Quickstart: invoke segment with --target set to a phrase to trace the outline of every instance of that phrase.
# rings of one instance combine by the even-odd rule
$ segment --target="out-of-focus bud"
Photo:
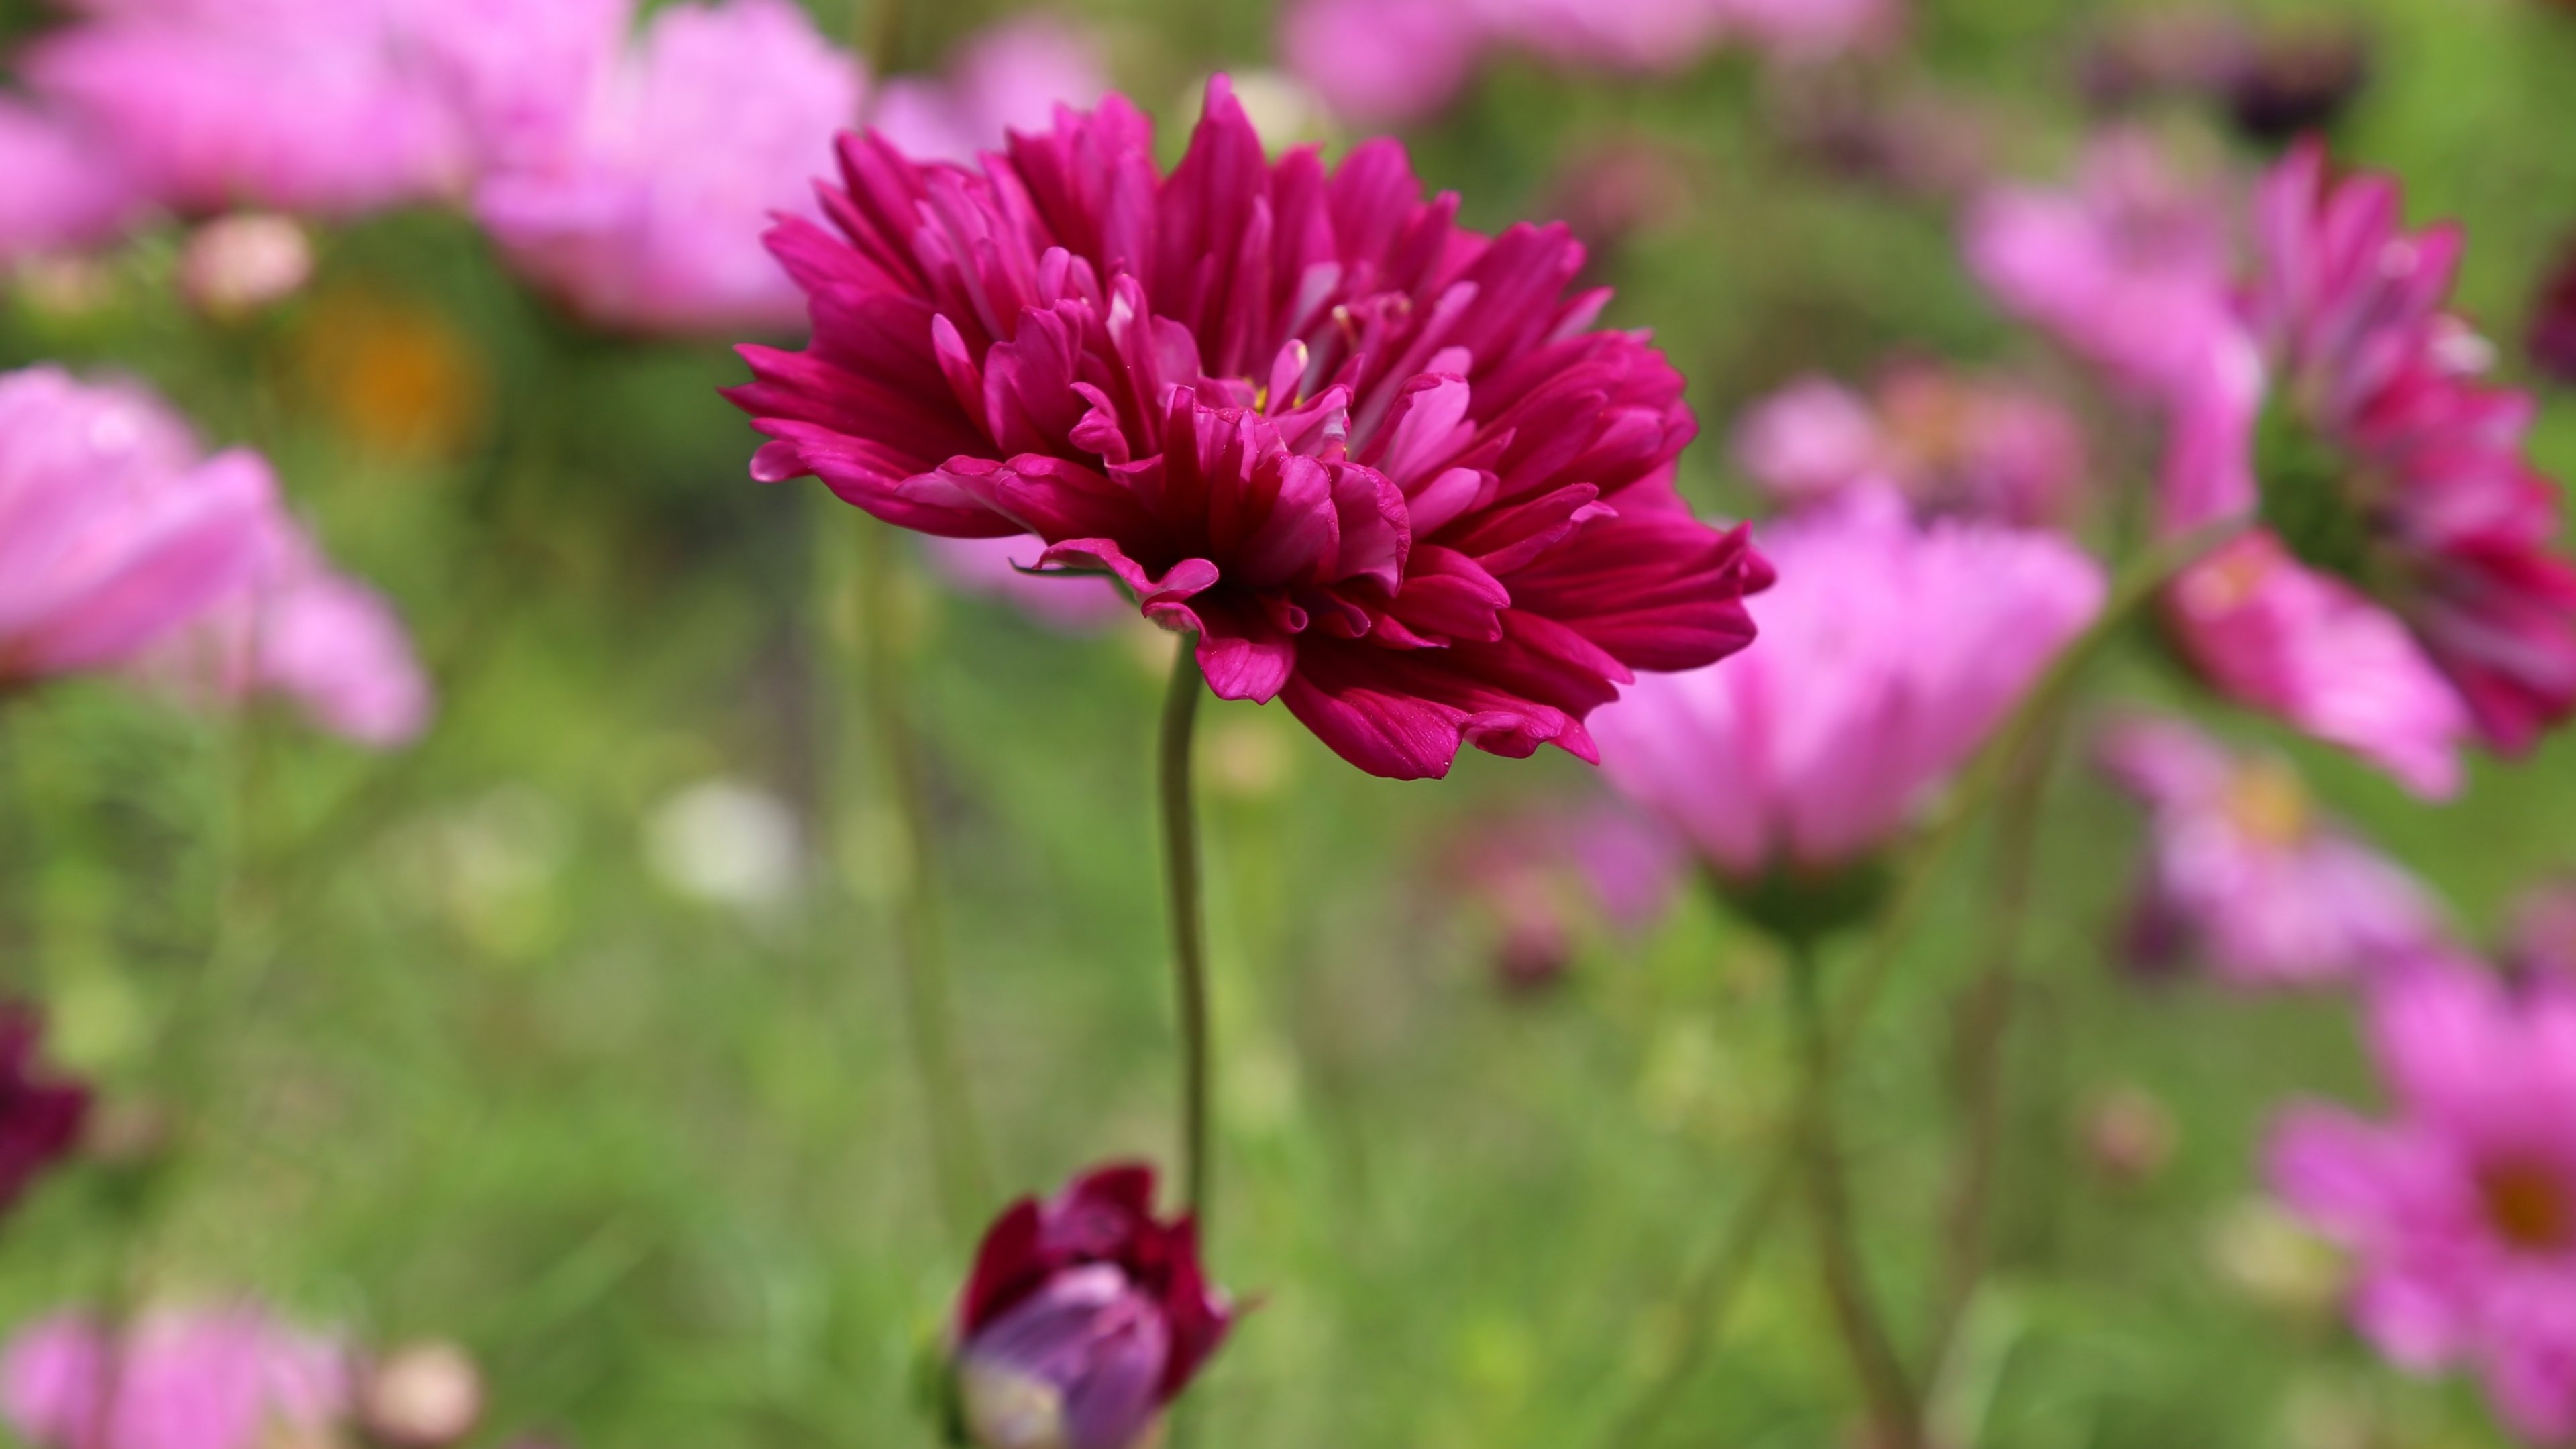
[[[1646,137],[1624,137],[1578,149],[1562,163],[1548,186],[1540,210],[1564,222],[1587,249],[1587,272],[1600,273],[1634,235],[1671,226],[1689,210],[1694,183],[1687,161],[1671,146]]]
[[[2172,1115],[2161,1100],[2136,1087],[2120,1087],[2104,1094],[2092,1104],[2084,1119],[2083,1144],[2088,1165],[2115,1186],[2134,1187],[2154,1180],[2169,1166],[2177,1148],[2178,1130]]]
[[[2250,139],[2280,145],[2308,132],[2331,128],[2367,84],[2371,70],[2369,45],[2359,31],[2338,27],[2289,30],[2258,40],[2223,86],[2221,97],[2235,126]]]
[[[359,1384],[358,1424],[369,1441],[393,1449],[439,1449],[463,1441],[479,1423],[485,1404],[484,1382],[475,1361],[463,1348],[451,1342],[432,1340],[405,1344],[374,1362]]]
[[[4,1212],[78,1144],[91,1099],[85,1086],[49,1075],[38,1063],[43,1035],[42,1021],[34,1009],[18,1002],[0,1002],[0,1212]]]
[[[2576,876],[2559,876],[2524,891],[2514,904],[2501,953],[2504,964],[2513,975],[2526,982],[2551,982],[2561,986],[2576,986]]]
[[[221,319],[237,318],[264,309],[299,292],[310,279],[315,264],[310,240],[301,225],[287,216],[246,211],[223,216],[198,227],[186,243],[178,268],[182,293],[202,312]]]
[[[2570,243],[2544,280],[2531,323],[2529,348],[2535,366],[2564,384],[2576,386],[2576,242]]]
[[[81,1137],[82,1155],[105,1166],[121,1169],[147,1168],[161,1162],[169,1150],[175,1133],[170,1113],[160,1104],[146,1100],[119,1098],[99,1103],[89,1115]]]
[[[1518,993],[1537,992],[1562,980],[1574,956],[1572,936],[1562,912],[1557,909],[1544,882],[1534,882],[1538,889],[1497,902],[1502,920],[1502,932],[1494,953],[1495,977],[1506,990]]]
[[[1954,198],[1977,188],[1991,173],[1993,144],[1983,117],[1957,100],[1924,90],[1889,90],[1868,76],[1834,66],[1779,71],[1766,92],[1766,117],[1789,149],[1831,173],[1910,196],[1939,200]]]
[[[976,1449],[1146,1449],[1160,1438],[1162,1413],[1224,1339],[1233,1318],[1233,1308],[1203,1278],[1194,1219],[1159,1220],[1152,1215],[1156,1176],[1150,1166],[1122,1165],[1092,1171],[1046,1203],[1026,1198],[1005,1212],[985,1238],[951,1329],[955,1425]]]

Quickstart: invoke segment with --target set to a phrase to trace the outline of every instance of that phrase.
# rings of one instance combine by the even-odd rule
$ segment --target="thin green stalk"
[[[2064,717],[2056,710],[2014,772],[1998,806],[1994,867],[1995,884],[1984,945],[1985,966],[1968,992],[1957,1038],[1957,1061],[1966,1131],[1946,1222],[1947,1259],[1925,1364],[1938,1377],[1985,1271],[1994,1180],[2001,1154],[2007,1054],[2020,984],[2020,946],[2031,890],[2042,804]]]
[[[1192,765],[1194,726],[1204,681],[1196,661],[1197,635],[1185,634],[1180,636],[1160,722],[1158,785],[1166,870],[1180,1051],[1181,1145],[1185,1202],[1206,1229],[1210,1179],[1209,1098],[1210,1045],[1207,944]]]
[[[983,1138],[957,1041],[936,899],[935,840],[919,744],[906,704],[910,691],[895,633],[898,596],[895,553],[888,545],[889,526],[869,518],[860,524],[858,561],[860,686],[865,696],[881,782],[895,805],[903,851],[895,900],[895,951],[909,1035],[945,1216],[960,1241],[973,1241],[991,1202]]]
[[[1874,1442],[1884,1449],[1922,1449],[1919,1407],[1913,1384],[1875,1305],[1859,1244],[1842,1150],[1833,1113],[1833,1061],[1829,1051],[1821,969],[1811,941],[1792,942],[1789,989],[1802,1073],[1803,1112],[1795,1138],[1803,1187],[1828,1306],[1869,1407]]]
[[[2124,567],[2095,623],[2060,656],[1998,733],[1913,852],[1897,892],[1882,914],[1861,961],[1858,984],[1847,990],[1827,1023],[1827,1081],[1831,1079],[1913,936],[1950,856],[1996,789],[2006,763],[2020,758],[2037,724],[2059,706],[2086,669],[2174,576],[2244,533],[2251,520],[2239,517],[2218,522],[2165,542]],[[1685,1339],[1684,1349],[1640,1393],[1631,1412],[1617,1420],[1602,1449],[1632,1449],[1699,1368],[1708,1347],[1716,1342],[1746,1264],[1777,1219],[1791,1146],[1783,1143],[1759,1171],[1756,1188],[1737,1209],[1705,1274],[1683,1293],[1684,1303],[1705,1305],[1706,1321]],[[1807,1110],[1803,1092],[1792,1120]]]

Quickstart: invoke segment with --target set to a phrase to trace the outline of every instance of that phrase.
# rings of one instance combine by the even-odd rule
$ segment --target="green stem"
[[[1158,784],[1170,916],[1181,1067],[1181,1141],[1185,1200],[1205,1233],[1210,1175],[1209,1128],[1209,1027],[1207,946],[1199,845],[1193,792],[1192,743],[1203,679],[1196,661],[1197,635],[1180,635],[1160,723]]]
[[[1874,1443],[1885,1449],[1920,1449],[1922,1442],[1919,1409],[1912,1383],[1875,1306],[1860,1249],[1844,1162],[1833,1113],[1833,1059],[1829,1050],[1820,965],[1811,942],[1793,942],[1789,989],[1801,1064],[1803,1110],[1795,1142],[1824,1288],[1836,1327],[1869,1406]]]
[[[891,526],[871,519],[862,522],[859,535],[860,669],[881,781],[896,806],[903,851],[895,900],[896,954],[909,1036],[946,1218],[961,1241],[973,1241],[990,1203],[984,1143],[957,1041],[936,901],[935,840],[919,743],[904,702],[910,697],[901,650],[895,637],[899,594],[895,552],[887,545]]]
[[[1986,964],[1968,994],[1960,1022],[1956,1059],[1966,1131],[1946,1226],[1948,1260],[1925,1363],[1939,1376],[1987,1266],[1987,1234],[1995,1177],[2001,1153],[2007,1051],[2019,988],[2019,955],[2034,869],[2042,803],[2063,719],[2062,709],[2052,714],[2013,773],[1998,806],[1994,872],[1996,884],[1984,950]]]
[[[2124,568],[2095,624],[2064,651],[1990,743],[1976,767],[1966,772],[1945,809],[1914,850],[1899,890],[1881,917],[1861,963],[1859,984],[1846,992],[1825,1033],[1827,1081],[1858,1033],[1928,907],[1949,856],[1997,787],[2002,763],[2019,759],[2038,722],[2058,707],[2087,667],[2176,575],[2247,531],[2251,520],[2239,517],[2215,523],[2157,545]],[[1698,1369],[1709,1346],[1717,1341],[1744,1269],[1777,1218],[1790,1150],[1784,1144],[1760,1170],[1757,1187],[1736,1210],[1705,1275],[1684,1294],[1684,1302],[1703,1309],[1707,1322],[1692,1329],[1681,1352],[1642,1390],[1631,1413],[1621,1417],[1603,1449],[1632,1449]],[[1792,1118],[1808,1111],[1803,1089]]]

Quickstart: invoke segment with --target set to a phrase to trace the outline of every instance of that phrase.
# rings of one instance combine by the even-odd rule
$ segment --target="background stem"
[[[1194,726],[1203,680],[1195,658],[1197,635],[1180,636],[1161,718],[1159,748],[1159,794],[1171,928],[1181,1071],[1181,1140],[1185,1202],[1206,1230],[1209,1177],[1209,1038],[1206,935],[1192,768]]]
[[[909,1036],[923,1099],[944,1214],[962,1241],[973,1241],[990,1206],[985,1149],[956,1037],[936,901],[935,841],[923,762],[906,703],[911,694],[896,634],[899,596],[896,553],[888,545],[889,526],[870,518],[860,525],[858,552],[860,687],[865,697],[881,782],[894,804],[901,834],[900,884],[895,894],[895,949]]]
[[[1803,1183],[1829,1308],[1869,1405],[1876,1441],[1884,1449],[1921,1449],[1919,1406],[1911,1382],[1874,1304],[1858,1243],[1840,1145],[1833,1118],[1831,1079],[1834,1059],[1830,1053],[1819,966],[1811,942],[1792,945],[1790,992],[1805,1086],[1797,1143]]]

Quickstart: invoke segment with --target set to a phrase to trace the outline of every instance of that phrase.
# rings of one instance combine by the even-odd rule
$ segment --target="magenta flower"
[[[435,78],[411,53],[399,0],[87,0],[93,17],[38,39],[22,68],[39,93],[93,127],[149,196],[185,211],[215,212],[240,204],[344,214],[452,192],[462,183],[469,157],[465,136]]]
[[[18,1331],[0,1358],[0,1408],[15,1431],[38,1449],[254,1449],[277,1442],[316,1442],[347,1416],[352,1392],[348,1351],[337,1338],[293,1331],[254,1306],[220,1309],[151,1311],[112,1338],[89,1319],[67,1315],[43,1319]]]
[[[1112,582],[1102,578],[1053,576],[1035,571],[1034,565],[1045,549],[1039,541],[1024,536],[1001,538],[925,538],[925,555],[939,574],[958,589],[1004,599],[1046,626],[1072,633],[1103,627],[1131,614],[1132,607]]]
[[[2106,585],[2099,565],[2061,537],[1952,520],[1914,525],[1894,498],[1878,492],[1768,526],[1760,541],[1782,570],[1781,583],[1752,607],[1763,636],[1758,646],[1723,667],[1640,679],[1596,719],[1605,775],[1624,794],[1681,829],[1712,868],[1735,884],[1831,876],[1870,857],[1908,825],[1923,800],[1974,752],[2051,659],[2099,611]]]
[[[595,324],[655,333],[793,327],[803,314],[803,295],[756,243],[776,212],[813,212],[809,179],[826,158],[823,138],[858,114],[863,83],[856,63],[818,34],[802,9],[786,0],[728,0],[720,5],[682,4],[658,10],[636,46],[614,51],[563,81],[583,97],[561,134],[545,139],[542,110],[533,121],[521,110],[520,131],[474,193],[474,211],[517,268]]]
[[[1779,503],[1793,508],[1840,496],[1853,488],[1887,487],[1904,496],[1919,516],[1962,515],[2025,527],[2065,522],[2089,469],[2082,427],[2065,408],[2041,392],[2015,383],[1977,379],[1932,366],[1903,366],[1887,372],[1870,400],[1827,378],[1807,378],[1756,404],[1739,424],[1734,444],[1738,464]]]
[[[2232,982],[2252,986],[2309,984],[2352,977],[2436,948],[2444,938],[2437,908],[2414,878],[2352,837],[2319,811],[2293,768],[2276,758],[2238,759],[2190,725],[2167,719],[2132,719],[2112,727],[2101,742],[2100,758],[2107,773],[2150,808],[2153,836],[2139,919],[2139,945],[2153,961],[2188,950]]]
[[[2535,408],[2528,395],[2487,385],[2475,376],[2479,344],[2444,306],[2463,243],[2455,227],[2404,232],[2396,183],[2378,175],[2330,181],[2322,146],[2303,144],[2265,179],[2255,212],[2263,266],[2250,301],[2250,319],[2275,368],[2277,425],[2256,440],[2262,514],[2304,563],[2355,583],[2403,620],[2461,697],[2482,739],[2499,750],[2519,751],[2576,708],[2576,567],[2555,550],[2560,524],[2556,484],[2536,470],[2523,449]]]
[[[2534,1441],[2560,1444],[2576,1436],[2576,997],[2561,983],[2534,984],[2516,994],[2474,964],[2433,961],[2390,978],[2372,992],[2373,1046],[2393,1098],[2393,1117],[2376,1123],[2325,1105],[2292,1108],[2275,1130],[2269,1161],[2273,1186],[2293,1210],[2352,1251],[2361,1270],[2351,1310],[2358,1328],[2398,1365],[2420,1373],[2467,1365],[2479,1371],[2499,1412],[2518,1434]]]
[[[115,157],[81,127],[24,104],[0,101],[0,174],[11,179],[5,195],[0,195],[0,264],[33,256],[85,249],[114,239],[133,218],[144,200]]]
[[[1025,1198],[1005,1212],[985,1237],[951,1328],[958,1411],[968,1440],[982,1449],[1140,1449],[1152,1439],[1163,1413],[1225,1339],[1234,1310],[1203,1276],[1194,1220],[1159,1221],[1154,1215],[1155,1173],[1149,1166],[1122,1165],[1093,1170],[1046,1204]]]
[[[317,725],[361,744],[383,748],[409,743],[424,730],[431,714],[431,690],[401,622],[387,603],[368,586],[333,571],[301,529],[280,515],[269,523],[270,541],[261,568],[144,664],[144,672],[203,702],[232,703],[260,690],[291,697]]]
[[[883,82],[872,104],[874,128],[912,159],[972,164],[980,152],[1002,146],[1007,132],[1047,129],[1059,104],[1087,110],[1108,91],[1108,81],[1096,44],[1048,16],[1031,15],[988,28],[963,45],[943,79],[903,77]]]
[[[1566,294],[1582,252],[1558,227],[1517,226],[1492,239],[1455,226],[1453,197],[1425,202],[1399,146],[1371,142],[1328,173],[1310,148],[1271,163],[1222,77],[1177,171],[1157,177],[1148,122],[1122,98],[1018,138],[980,172],[911,163],[880,136],[843,141],[844,189],[826,193],[834,230],[790,218],[771,244],[811,299],[816,341],[803,353],[744,347],[756,381],[729,394],[771,438],[752,466],[762,481],[818,475],[845,499],[897,525],[955,538],[1036,535],[1042,568],[1109,573],[1133,590],[1149,620],[1199,635],[1198,663],[1220,698],[1283,701],[1324,742],[1370,773],[1404,779],[1445,774],[1461,743],[1519,758],[1548,743],[1594,758],[1582,718],[1638,671],[1695,668],[1739,649],[1752,635],[1740,599],[1770,577],[1742,537],[1699,524],[1672,490],[1673,462],[1694,431],[1678,373],[1638,335],[1591,328],[1606,293]]]
[[[264,559],[275,502],[272,476],[258,456],[240,450],[203,459],[185,425],[152,397],[133,387],[84,385],[56,369],[39,367],[0,376],[0,694],[53,674],[122,665],[173,634],[249,579]]]
[[[2530,351],[2533,361],[2542,370],[2562,383],[2576,384],[2576,246],[2571,246],[2546,277],[2530,326]]]
[[[2138,394],[2159,400],[2197,366],[2215,339],[2237,330],[2228,294],[2231,263],[2228,198],[2186,175],[2144,134],[2120,132],[2094,142],[2071,192],[2012,186],[1993,191],[1971,209],[1964,245],[1972,271],[2009,310],[2042,329]]]
[[[42,1175],[76,1148],[88,1111],[91,1097],[85,1086],[40,1074],[36,1065],[42,1039],[42,1023],[34,1010],[18,1002],[0,1002],[0,1213],[15,1205]]]

